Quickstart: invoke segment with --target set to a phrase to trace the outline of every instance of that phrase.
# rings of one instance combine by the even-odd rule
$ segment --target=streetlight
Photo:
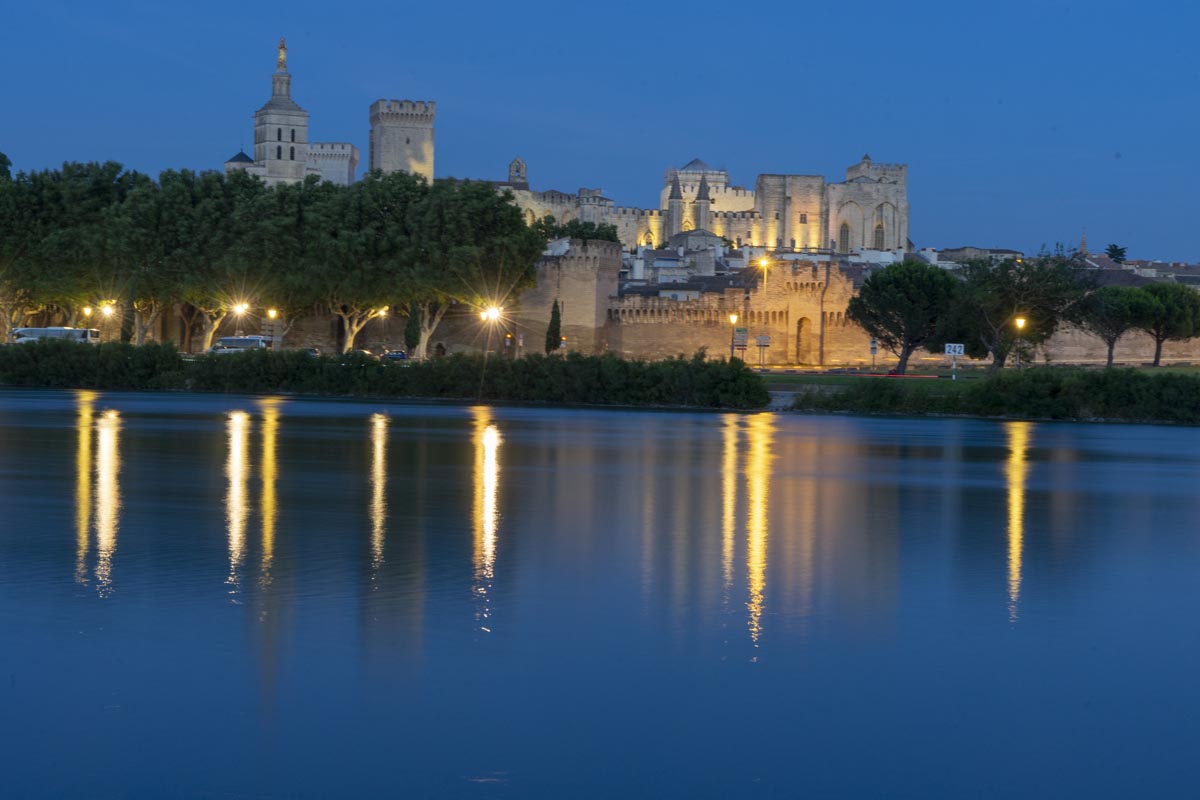
[[[732,361],[734,357],[736,328],[735,327],[739,316],[735,313],[729,313],[729,319],[731,326],[730,355],[730,360]]]
[[[233,308],[236,318],[236,325],[235,336],[243,336],[244,332],[242,328],[243,317],[250,307],[245,302],[236,304]]]
[[[115,307],[111,304],[106,304],[101,307],[101,311],[104,316],[111,318],[115,312]]]
[[[84,317],[89,320],[93,313],[93,308],[89,306],[85,306],[82,310]]]
[[[1021,335],[1027,320],[1023,317],[1017,317],[1014,322],[1017,329],[1016,352],[1016,364],[1017,368],[1020,368],[1020,349]]]
[[[267,312],[268,318],[273,321],[278,317],[278,311],[274,308],[270,308]]]

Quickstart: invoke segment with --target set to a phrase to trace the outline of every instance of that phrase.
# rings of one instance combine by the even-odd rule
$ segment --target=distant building
[[[907,167],[901,164],[877,164],[867,156],[847,169],[844,182],[828,182],[820,175],[759,174],[753,190],[731,185],[728,173],[695,158],[683,167],[667,169],[658,209],[620,208],[599,189],[581,188],[574,194],[552,190],[540,192],[530,189],[526,162],[518,157],[510,163],[507,181],[496,182],[498,187],[509,189],[530,222],[548,215],[563,223],[574,219],[617,227],[622,244],[630,251],[640,246],[658,247],[677,234],[703,230],[728,241],[731,246],[764,248],[772,251],[849,253],[863,250],[904,251],[909,248],[908,234]]]

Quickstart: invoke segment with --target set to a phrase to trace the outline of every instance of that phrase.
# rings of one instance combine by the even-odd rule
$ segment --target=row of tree
[[[189,346],[193,330],[201,333],[201,347],[207,350],[219,325],[239,303],[278,309],[285,327],[304,314],[323,311],[341,319],[343,349],[350,350],[364,325],[392,308],[405,315],[418,342],[415,355],[423,355],[436,328],[452,304],[501,305],[535,281],[535,265],[548,237],[563,233],[550,220],[527,226],[518,207],[488,184],[440,179],[431,184],[407,174],[371,174],[347,188],[316,179],[272,188],[243,173],[165,171],[155,180],[112,163],[64,164],[61,169],[11,175],[6,158],[0,157],[0,330],[4,336],[35,316],[60,324],[77,325],[84,308],[115,301],[132,319],[131,338],[140,345],[165,313],[179,314]]]
[[[920,261],[907,260],[872,273],[849,305],[847,314],[899,360],[897,371],[903,375],[912,354],[921,349],[940,354],[945,343],[961,343],[971,358],[991,358],[991,369],[1001,369],[1015,348],[1041,345],[1063,324],[1072,324],[1102,339],[1107,346],[1107,363],[1111,367],[1115,345],[1128,331],[1142,331],[1155,341],[1154,366],[1159,366],[1164,342],[1200,337],[1200,293],[1185,285],[1170,282],[1154,283],[1142,287],[1098,286],[1080,256],[1060,252],[1029,259],[1011,259],[999,263],[973,262],[952,273]]]

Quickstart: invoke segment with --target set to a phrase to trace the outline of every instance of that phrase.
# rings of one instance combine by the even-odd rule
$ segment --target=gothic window
[[[281,128],[277,128],[277,141],[282,141],[282,130]]]
[[[295,160],[295,150],[294,146],[289,148],[290,152],[289,154],[290,160]]]
[[[874,248],[878,250],[884,249],[884,226],[881,224],[876,224],[874,231]]]
[[[799,223],[802,224],[807,224],[807,214],[805,213],[801,213],[799,219]]]
[[[282,150],[281,146],[277,146],[277,149],[276,158],[280,160],[282,159]]]
[[[296,133],[294,128],[290,130],[291,142],[295,143],[296,139]]]
[[[840,227],[839,232],[839,239],[838,248],[839,252],[846,253],[850,251],[850,229],[848,224],[843,222]]]

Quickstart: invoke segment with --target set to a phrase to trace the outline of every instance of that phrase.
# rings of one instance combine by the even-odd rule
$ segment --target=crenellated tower
[[[431,101],[389,100],[380,99],[370,106],[369,168],[387,173],[401,171],[424,176],[429,182],[434,179],[434,122],[437,104]]]

